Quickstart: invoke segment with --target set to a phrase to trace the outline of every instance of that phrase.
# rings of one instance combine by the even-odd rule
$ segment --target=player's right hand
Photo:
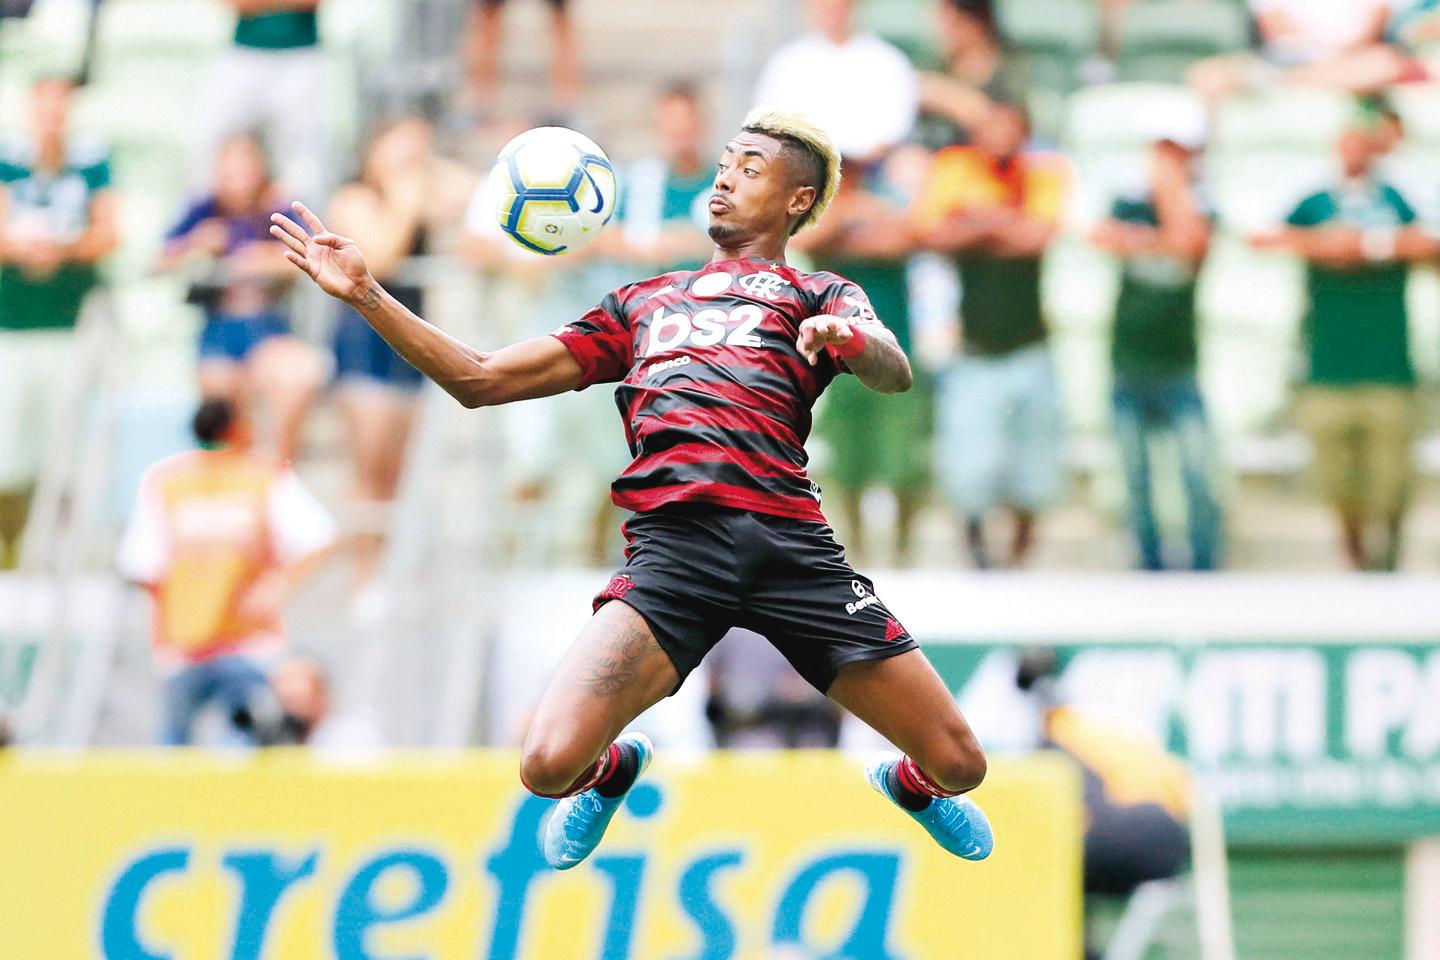
[[[357,244],[352,240],[329,232],[317,216],[297,200],[291,205],[294,211],[309,229],[309,233],[292,219],[280,213],[271,214],[270,233],[286,246],[285,256],[291,263],[304,272],[323,290],[338,299],[349,301],[369,288],[374,283]]]

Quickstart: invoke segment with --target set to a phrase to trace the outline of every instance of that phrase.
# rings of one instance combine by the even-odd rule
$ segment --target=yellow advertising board
[[[830,753],[659,756],[591,860],[566,873],[552,873],[542,861],[536,835],[551,804],[528,796],[517,783],[515,756],[504,752],[400,755],[372,765],[333,765],[297,753],[231,757],[180,752],[13,756],[0,760],[0,959],[13,960],[719,960],[1079,960],[1081,799],[1076,773],[1059,757],[995,762],[977,797],[996,826],[997,852],[983,864],[960,861],[940,852],[919,827],[869,789],[853,759]]]

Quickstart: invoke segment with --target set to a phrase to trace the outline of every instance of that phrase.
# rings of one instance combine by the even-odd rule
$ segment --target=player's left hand
[[[811,365],[816,365],[820,352],[830,345],[841,345],[849,341],[854,335],[847,320],[831,315],[821,315],[805,319],[800,326],[796,347]]]

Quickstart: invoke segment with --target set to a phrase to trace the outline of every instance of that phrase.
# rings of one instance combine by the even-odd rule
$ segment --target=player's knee
[[[555,796],[563,794],[583,772],[590,761],[578,756],[573,750],[553,744],[527,742],[522,752],[520,768],[520,776],[523,784],[532,792],[540,795]]]
[[[988,765],[983,749],[968,730],[949,738],[944,748],[931,766],[923,766],[924,772],[946,791],[967,792],[979,786],[986,776]]]

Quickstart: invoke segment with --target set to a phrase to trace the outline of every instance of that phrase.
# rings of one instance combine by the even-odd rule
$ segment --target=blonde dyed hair
[[[823,171],[822,182],[816,186],[816,197],[810,208],[800,219],[792,230],[792,234],[818,221],[833,200],[841,180],[841,160],[839,152],[829,133],[802,114],[761,107],[751,111],[742,125],[742,130],[766,134],[812,154]]]

